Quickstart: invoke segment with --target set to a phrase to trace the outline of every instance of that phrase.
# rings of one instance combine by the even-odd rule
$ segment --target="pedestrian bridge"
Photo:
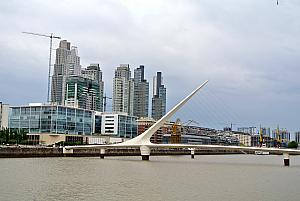
[[[116,144],[102,145],[90,145],[72,146],[68,146],[64,147],[64,154],[72,154],[74,149],[86,149],[90,148],[93,149],[97,148],[100,149],[100,157],[104,159],[105,153],[105,149],[110,148],[128,148],[132,147],[136,148],[140,148],[142,160],[149,160],[151,152],[151,148],[189,148],[191,151],[191,155],[194,159],[195,149],[207,148],[214,149],[236,150],[243,151],[263,151],[281,154],[284,156],[284,165],[289,167],[289,155],[294,154],[300,155],[300,150],[288,149],[271,148],[259,147],[249,147],[233,146],[211,145],[203,145],[181,144],[155,144],[150,142],[151,136],[161,127],[184,105],[197,93],[208,83],[208,79],[205,82],[198,87],[190,94],[181,101],[166,114],[154,124],[150,128],[140,135],[130,140],[120,143]]]

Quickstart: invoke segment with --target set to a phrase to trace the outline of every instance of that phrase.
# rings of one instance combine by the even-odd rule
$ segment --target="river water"
[[[152,156],[149,161],[141,161],[140,157],[108,157],[104,159],[94,158],[32,158],[0,159],[0,201],[13,200],[101,200],[108,201],[112,200],[131,201],[173,201],[177,200],[188,201],[213,201],[230,201],[234,200],[243,201],[280,201],[284,200],[295,201],[300,201],[300,156],[291,158],[291,167],[284,167],[282,156],[229,155],[228,155],[196,155],[193,161],[189,156]]]

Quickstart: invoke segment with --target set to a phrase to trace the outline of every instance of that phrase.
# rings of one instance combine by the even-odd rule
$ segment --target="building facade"
[[[164,126],[163,126],[154,133],[150,139],[151,142],[154,143],[159,144],[163,143],[163,136],[166,134],[170,133],[172,129],[172,124],[169,123],[165,123]],[[141,118],[137,120],[138,128],[138,135],[142,134],[144,132],[149,128],[157,121],[152,118],[146,117],[145,118]]]
[[[129,66],[129,64],[121,64],[115,71],[115,76],[113,79],[113,108],[113,112],[124,112],[130,115],[133,115],[133,107],[134,87],[134,83],[132,78],[131,77],[131,72]]]
[[[300,131],[296,131],[298,132],[295,132],[295,140],[299,145],[300,143]]]
[[[99,83],[95,80],[90,79],[79,76],[68,76],[66,84],[65,105],[75,107],[81,108],[89,110],[101,111],[102,107],[101,95]]]
[[[103,112],[103,99],[104,87],[104,83],[102,77],[102,72],[99,64],[90,64],[90,66],[89,66],[84,69],[82,69],[81,74],[82,77],[90,79],[96,81],[99,85],[99,104],[100,108],[97,110]]]
[[[102,113],[101,116],[101,135],[112,136],[110,137],[127,138],[133,138],[137,136],[137,118],[133,116],[130,116],[126,113]]]
[[[254,127],[245,127],[237,128],[238,133],[239,132],[246,133],[252,135],[253,135],[257,134],[256,129],[256,127],[252,126]]]
[[[51,102],[54,103],[61,105],[64,105],[66,90],[66,83],[68,76],[75,75],[79,75],[81,70],[80,61],[80,57],[78,56],[78,52],[76,47],[71,47],[71,43],[66,40],[62,40],[61,42],[60,40],[59,46],[56,50],[56,58],[54,66],[54,72],[52,77],[51,98]]]
[[[157,74],[153,79],[153,89],[152,108],[152,118],[156,119],[157,120],[161,118],[166,112],[166,89],[163,83],[162,73],[161,72],[157,72]]]
[[[31,134],[40,134],[45,133],[60,134],[91,135],[93,131],[94,118],[93,111],[77,108],[55,105],[31,104],[27,106],[14,106],[10,107],[11,111],[9,119],[9,129],[22,129]]]
[[[247,133],[239,132],[232,132],[232,136],[237,138],[238,139],[240,144],[246,146],[251,146],[251,134]]]
[[[287,147],[287,146],[290,141],[290,132],[288,130],[281,128],[283,129],[277,128],[272,131],[272,138],[278,142],[282,143],[280,145],[280,146]]]
[[[7,128],[8,128],[9,110],[9,105],[7,104],[3,104],[5,103],[0,102],[0,130]]]
[[[149,84],[145,78],[144,71],[144,67],[142,64],[140,67],[135,69],[134,72],[134,91],[133,106],[134,110],[133,111],[133,115],[139,117],[148,117],[149,105]]]

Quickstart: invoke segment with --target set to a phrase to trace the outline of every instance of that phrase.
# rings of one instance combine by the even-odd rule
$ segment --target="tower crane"
[[[113,99],[110,97],[106,96],[106,93],[103,98],[104,102],[103,107],[104,105],[103,112],[106,112],[107,99]]]
[[[177,144],[181,143],[181,131],[180,120],[178,117],[176,121],[172,126],[172,133],[170,139],[171,143],[173,144]]]
[[[50,47],[49,60],[48,77],[48,81],[47,98],[47,102],[50,102],[50,82],[51,74],[50,76],[51,70],[51,65],[52,49],[52,39],[61,39],[61,37],[55,36],[54,36],[52,32],[50,35],[46,35],[37,33],[27,32],[23,32],[21,33],[33,35],[37,36],[46,37],[50,38]]]

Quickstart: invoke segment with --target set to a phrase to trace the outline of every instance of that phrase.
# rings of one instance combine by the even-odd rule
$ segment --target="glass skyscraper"
[[[99,83],[95,80],[90,79],[79,76],[71,76],[67,78],[66,87],[66,93],[65,97],[66,97],[65,105],[75,107],[91,110],[101,111],[102,107],[102,102],[101,100],[102,96],[100,96],[100,88]]]

